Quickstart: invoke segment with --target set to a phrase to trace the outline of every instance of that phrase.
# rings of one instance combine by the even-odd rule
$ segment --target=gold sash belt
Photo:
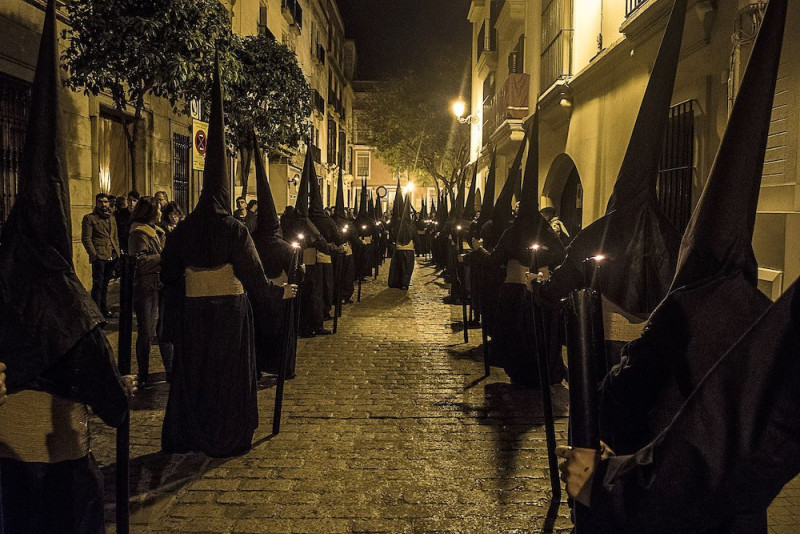
[[[363,244],[367,245],[372,243],[372,238],[371,236],[367,236],[362,238],[361,239]]]
[[[321,252],[317,252],[316,257],[317,264],[318,263],[327,264],[331,264],[331,256],[323,253]]]
[[[638,339],[641,335],[647,321],[626,312],[610,301],[603,297],[602,300],[603,316],[604,336],[606,340],[628,342]]]
[[[505,283],[512,283],[525,284],[527,283],[526,274],[529,270],[527,266],[523,266],[518,260],[510,260],[506,266],[506,274]]]
[[[411,251],[415,250],[414,244],[413,241],[409,241],[411,242],[405,244],[397,243],[396,246],[396,250],[411,250]]]
[[[317,263],[317,252],[315,248],[306,248],[303,252],[303,263],[306,265],[313,265]]]
[[[192,298],[236,295],[244,293],[244,289],[240,281],[236,278],[231,264],[225,264],[219,267],[207,269],[195,267],[188,267],[185,269],[186,281],[186,296]]]
[[[85,405],[39,391],[25,390],[9,396],[6,404],[0,408],[0,457],[16,459],[25,462],[52,463],[82,458],[89,453],[88,411]]]

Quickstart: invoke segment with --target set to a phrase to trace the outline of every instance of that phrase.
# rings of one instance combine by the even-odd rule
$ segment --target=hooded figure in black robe
[[[218,66],[215,61],[206,165],[201,196],[194,210],[168,237],[162,253],[161,276],[166,288],[165,322],[175,348],[175,357],[171,387],[163,425],[162,448],[167,453],[199,451],[213,457],[226,457],[244,453],[250,449],[252,436],[259,422],[256,398],[256,367],[252,313],[248,300],[258,303],[268,299],[281,299],[284,290],[267,279],[249,231],[231,215],[221,86]]]
[[[256,231],[251,235],[266,275],[276,286],[287,282],[293,254],[296,248],[284,240],[265,167],[260,150],[256,147],[254,152],[258,205]],[[278,299],[251,300],[254,318],[257,369],[259,373],[278,374],[283,355],[283,301]],[[287,378],[295,377],[297,324],[292,322],[290,335],[294,341],[290,344],[291,350],[287,360]]]
[[[796,286],[788,291],[737,346],[729,350],[768,307],[770,302],[757,288],[757,266],[751,245],[786,16],[786,0],[770,1],[712,170],[682,242],[677,270],[669,294],[653,313],[641,338],[625,346],[621,363],[607,376],[602,388],[601,434],[618,454],[636,454],[628,460],[614,459],[597,482],[598,515],[613,525],[624,507],[632,509],[635,526],[647,513],[638,502],[647,503],[661,492],[665,515],[690,525],[698,532],[767,532],[766,508],[787,473],[769,468],[748,455],[760,455],[759,447],[783,446],[784,433],[793,431],[795,443],[800,430],[795,413],[793,426],[784,420],[785,429],[770,429],[775,406],[789,400],[778,389],[787,377],[776,375],[787,356],[798,360]],[[700,503],[677,514],[679,499],[664,492],[664,485],[682,489],[681,500],[694,493],[701,504],[708,491],[715,494],[712,513],[698,521],[692,510],[706,510]],[[681,470],[669,471],[682,455],[687,467],[704,474],[695,481]],[[753,481],[753,488],[728,488],[740,478]],[[766,472],[773,478],[767,490],[759,475]],[[634,480],[646,471],[647,489]],[[717,487],[707,487],[717,480],[726,480]],[[792,397],[797,400],[795,383]]]
[[[485,205],[482,210],[481,218],[478,222],[480,229],[480,238],[483,242],[483,248],[489,251],[493,251],[504,231],[511,225],[513,214],[512,201],[516,182],[521,181],[521,168],[522,160],[528,141],[528,134],[527,129],[511,167],[506,181],[494,205]],[[480,291],[482,302],[483,323],[489,339],[490,351],[490,360],[494,365],[493,344],[494,326],[496,322],[497,303],[506,277],[506,266],[500,262],[495,262],[485,255],[479,255],[482,271],[482,287]],[[490,167],[490,172],[487,180],[491,182],[492,194],[494,189],[496,166],[496,161],[493,156],[493,163]],[[488,194],[483,199],[494,197]]]
[[[312,337],[318,334],[327,335],[332,332],[324,328],[323,323],[324,308],[323,293],[323,268],[318,265],[318,251],[327,254],[331,251],[329,246],[312,220],[310,206],[312,190],[312,184],[316,184],[317,179],[313,160],[308,149],[306,155],[293,216],[289,224],[290,238],[298,240],[303,246],[303,263],[305,267],[305,273],[300,290],[300,337]],[[313,207],[315,217],[318,221],[324,213],[320,202]]]
[[[396,239],[394,251],[392,256],[388,278],[388,287],[408,290],[415,265],[414,240],[416,230],[410,216],[410,207],[411,199],[409,194],[404,203],[399,223],[396,228]]]
[[[488,337],[489,331],[488,323],[483,315],[486,307],[487,296],[485,292],[487,287],[485,283],[488,264],[483,255],[473,250],[469,255],[470,265],[473,274],[471,278],[472,288],[471,294],[472,298],[472,304]],[[496,173],[496,154],[493,153],[484,187],[485,192],[481,205],[479,216],[470,227],[469,240],[471,245],[473,239],[480,237],[480,230],[482,226],[490,217],[494,206],[494,197]],[[491,313],[493,314],[495,307],[490,304]],[[496,289],[495,296],[499,291],[499,284]],[[492,243],[489,251],[497,243]],[[494,277],[502,279],[502,274]]]
[[[388,252],[391,257],[397,239],[397,235],[401,220],[404,207],[404,200],[400,183],[400,179],[398,175],[396,186],[395,195],[393,201],[390,215],[389,232],[389,248]]]
[[[414,242],[415,244],[415,254],[423,256],[429,254],[430,245],[427,238],[428,218],[427,204],[423,198],[420,212],[414,223],[416,234]]]
[[[675,271],[681,236],[661,208],[656,193],[658,167],[678,63],[686,10],[686,0],[677,0],[674,5],[642,102],[623,162],[605,215],[578,233],[569,245],[564,263],[556,269],[551,278],[542,288],[542,296],[554,305],[584,283],[584,260],[601,255],[603,259],[594,286],[602,293],[604,314],[607,325],[624,325],[619,328],[606,328],[607,351],[616,360],[623,345],[637,336],[651,312],[665,296]]]
[[[437,210],[437,218],[434,224],[433,242],[432,243],[434,264],[438,270],[444,269],[447,264],[447,254],[449,238],[447,231],[445,230],[447,221],[449,219],[448,198],[447,192],[443,191],[439,203],[439,210]],[[448,274],[445,272],[445,280]]]
[[[354,293],[355,268],[353,252],[360,244],[358,240],[358,235],[351,220],[347,216],[344,203],[344,193],[343,170],[340,165],[337,187],[337,193],[335,206],[332,218],[336,224],[343,240],[344,253],[334,256],[335,271],[338,276],[336,283],[340,284],[340,296],[344,302],[352,302],[352,297]]]
[[[558,264],[564,259],[564,249],[558,237],[538,210],[538,114],[534,114],[531,122],[526,163],[519,210],[512,224],[502,235],[487,259],[492,263],[505,266],[506,276],[499,295],[491,348],[492,360],[495,365],[502,365],[512,382],[530,386],[539,386],[537,351],[532,321],[533,313],[530,293],[526,289],[526,274],[531,266],[534,253],[537,267],[542,268]],[[548,347],[548,363],[550,371],[550,384],[559,384],[564,377],[564,368],[558,344]],[[547,336],[549,340],[557,339],[557,314],[549,313],[544,317],[546,328],[554,327],[556,335]]]
[[[366,179],[364,179],[361,186],[359,208],[356,219],[354,223],[359,237],[360,246],[356,252],[355,257],[356,276],[361,279],[368,279],[371,275],[372,263],[375,247],[373,240],[372,224],[368,215],[368,208]]]
[[[7,403],[0,408],[0,475],[2,502],[0,516],[5,522],[6,532],[45,533],[53,532],[104,533],[102,477],[89,451],[87,404],[108,425],[117,427],[125,420],[128,405],[126,392],[116,367],[111,347],[102,330],[105,319],[76,275],[73,262],[69,183],[61,127],[61,83],[59,71],[55,0],[48,1],[35,74],[19,182],[19,193],[0,238],[0,361],[6,364]]]
[[[467,286],[463,264],[463,259],[461,255],[468,246],[466,242],[469,226],[469,221],[464,220],[466,173],[465,169],[464,177],[459,184],[453,211],[449,215],[443,230],[447,234],[446,251],[447,262],[446,269],[447,279],[450,283],[449,294],[449,303],[460,303],[462,298],[467,298]],[[472,183],[476,181],[477,163],[473,166]]]
[[[624,348],[622,360],[606,378],[602,388],[601,430],[603,437],[618,453],[629,454],[648,443],[668,426],[679,409],[726,351],[769,306],[769,299],[757,289],[757,266],[751,245],[780,56],[787,0],[772,0],[769,5],[710,175],[682,242],[677,270],[669,294],[653,313],[642,336]],[[757,531],[767,528],[762,510],[756,517],[736,519],[746,525],[761,524]],[[740,523],[733,522],[727,531],[736,532]],[[717,409],[723,413],[729,406],[721,403]]]
[[[332,319],[331,311],[334,301],[334,273],[332,261],[332,255],[336,253],[345,241],[336,223],[325,211],[317,177],[312,163],[309,186],[310,190],[310,199],[309,218],[319,231],[328,246],[324,248],[317,247],[316,268],[319,278],[322,301],[322,320]],[[315,332],[321,333],[324,328],[321,320],[315,326]]]

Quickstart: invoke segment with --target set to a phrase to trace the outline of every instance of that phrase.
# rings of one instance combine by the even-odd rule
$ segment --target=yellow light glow
[[[535,251],[540,249],[540,245],[536,244],[533,244],[530,248]]]
[[[298,239],[303,240],[304,238],[304,234],[298,234]]]
[[[290,245],[295,248],[299,248],[300,247],[299,243],[295,242],[294,242]]]
[[[460,99],[453,102],[452,106],[452,110],[455,116],[459,118],[463,117],[465,113],[466,109],[466,103]]]
[[[367,226],[366,225],[362,225],[362,230],[366,230],[367,228]]]
[[[592,259],[598,262],[603,261],[605,258],[605,256],[600,254],[597,255],[591,258]]]

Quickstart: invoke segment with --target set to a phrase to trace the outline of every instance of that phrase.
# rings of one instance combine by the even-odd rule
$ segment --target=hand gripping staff
[[[294,298],[284,300],[284,313],[282,327],[283,336],[282,343],[283,350],[279,369],[274,408],[272,434],[276,436],[279,432],[281,419],[283,396],[289,357],[293,350],[296,350],[296,341],[295,302],[299,295]],[[299,268],[299,254],[300,248],[298,244],[293,244],[293,248],[290,266],[287,276],[289,285],[297,283],[297,272]]]

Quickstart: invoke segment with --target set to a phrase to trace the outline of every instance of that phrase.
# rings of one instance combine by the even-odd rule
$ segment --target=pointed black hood
[[[258,206],[256,231],[251,236],[262,263],[263,268],[268,278],[276,278],[284,271],[289,272],[292,255],[292,246],[284,240],[279,220],[260,149],[255,145],[253,157],[255,161]]]
[[[208,138],[208,145],[205,162],[202,191],[194,211],[204,215],[231,215],[230,184],[226,148],[224,114],[222,91],[218,54],[215,54],[214,71],[211,96],[211,107]]]
[[[639,111],[633,131],[607,209],[607,213],[628,204],[639,204],[649,201],[656,201],[656,184],[658,173],[659,160],[662,150],[664,133],[667,127],[670,107],[679,59],[688,0],[676,0],[661,43]]]
[[[673,288],[727,272],[742,271],[753,286],[757,283],[757,265],[752,247],[753,234],[780,57],[785,20],[786,0],[770,0],[769,4],[710,174],[683,238]]]
[[[478,228],[481,229],[485,223],[491,219],[494,208],[495,185],[496,177],[496,151],[493,151],[488,174],[484,186],[484,194],[480,212],[480,216],[477,223]]]
[[[368,197],[367,212],[367,218],[374,222],[375,218],[375,206],[372,194],[371,195],[371,191]]]
[[[0,360],[8,366],[6,384],[10,394],[31,387],[32,383],[63,362],[73,368],[71,351],[82,338],[105,322],[100,312],[74,271],[72,256],[72,237],[69,182],[61,128],[61,91],[55,0],[48,0],[33,85],[24,151],[19,180],[19,192],[0,239]],[[70,384],[55,379],[44,384],[39,383],[36,388],[72,398]],[[101,358],[111,358],[110,348],[106,342],[91,352]]]
[[[299,183],[294,215],[297,218],[305,218],[309,216],[310,191],[310,186],[312,179],[312,172],[314,180],[316,177],[313,160],[311,156],[310,149],[308,149],[305,156],[303,169],[302,170],[300,183]]]
[[[416,229],[410,215],[411,202],[410,193],[406,198],[403,204],[403,208],[401,212],[397,235],[397,242],[401,244],[406,244],[412,241],[416,233]]]
[[[391,216],[393,223],[397,221],[398,223],[402,215],[403,205],[404,200],[400,183],[400,178],[398,177],[396,185],[396,190],[393,203],[392,205]]]
[[[329,217],[325,212],[319,184],[319,179],[316,173],[315,167],[312,161],[309,170],[309,198],[310,202],[309,211],[309,217],[316,224],[318,218]]]
[[[529,265],[531,258],[531,249],[534,245],[538,247],[537,260],[539,267],[557,265],[564,259],[564,249],[560,240],[551,227],[538,210],[539,134],[538,113],[534,115],[527,131],[528,144],[527,157],[525,163],[524,179],[520,194],[520,207],[511,226],[500,240],[509,240],[509,258],[517,260],[524,265]]]
[[[358,197],[354,196],[353,206],[352,210],[354,217],[358,216],[360,212]]]
[[[344,191],[343,170],[341,166],[339,168],[337,183],[337,192],[335,205],[334,212],[334,217],[341,219],[346,219],[345,205],[344,198]]]
[[[276,238],[282,238],[280,223],[263,160],[263,156],[259,147],[254,145],[254,154],[256,174],[257,196],[258,205],[257,218],[257,226],[255,234],[261,234]]]
[[[426,201],[423,198],[422,203],[420,215],[420,219],[424,221],[424,220],[428,218],[428,213]]]
[[[668,426],[682,403],[725,353],[769,306],[769,299],[755,286],[756,267],[750,245],[783,39],[787,0],[770,0],[734,107],[703,194],[682,242],[679,267],[668,295],[654,311],[642,336],[625,348],[623,366],[606,380],[605,397],[609,399],[604,432],[629,451],[642,446]]]
[[[526,130],[524,137],[513,162],[509,170],[507,179],[494,205],[491,219],[496,231],[501,232],[510,226],[513,214],[513,207],[512,202],[515,190],[519,189],[518,184],[521,180],[521,166],[524,152],[529,142],[529,132]]]
[[[672,10],[622,165],[606,215],[591,224],[576,235],[568,248],[565,262],[554,274],[543,293],[551,300],[558,301],[584,283],[584,259],[598,255],[605,256],[596,283],[606,298],[620,309],[644,321],[666,294],[673,278],[681,236],[660,207],[655,191],[657,168],[679,56],[685,17],[687,0],[676,0]]]
[[[475,216],[475,201],[477,182],[478,163],[476,161],[473,168],[472,176],[462,215],[462,219],[470,223]]]

